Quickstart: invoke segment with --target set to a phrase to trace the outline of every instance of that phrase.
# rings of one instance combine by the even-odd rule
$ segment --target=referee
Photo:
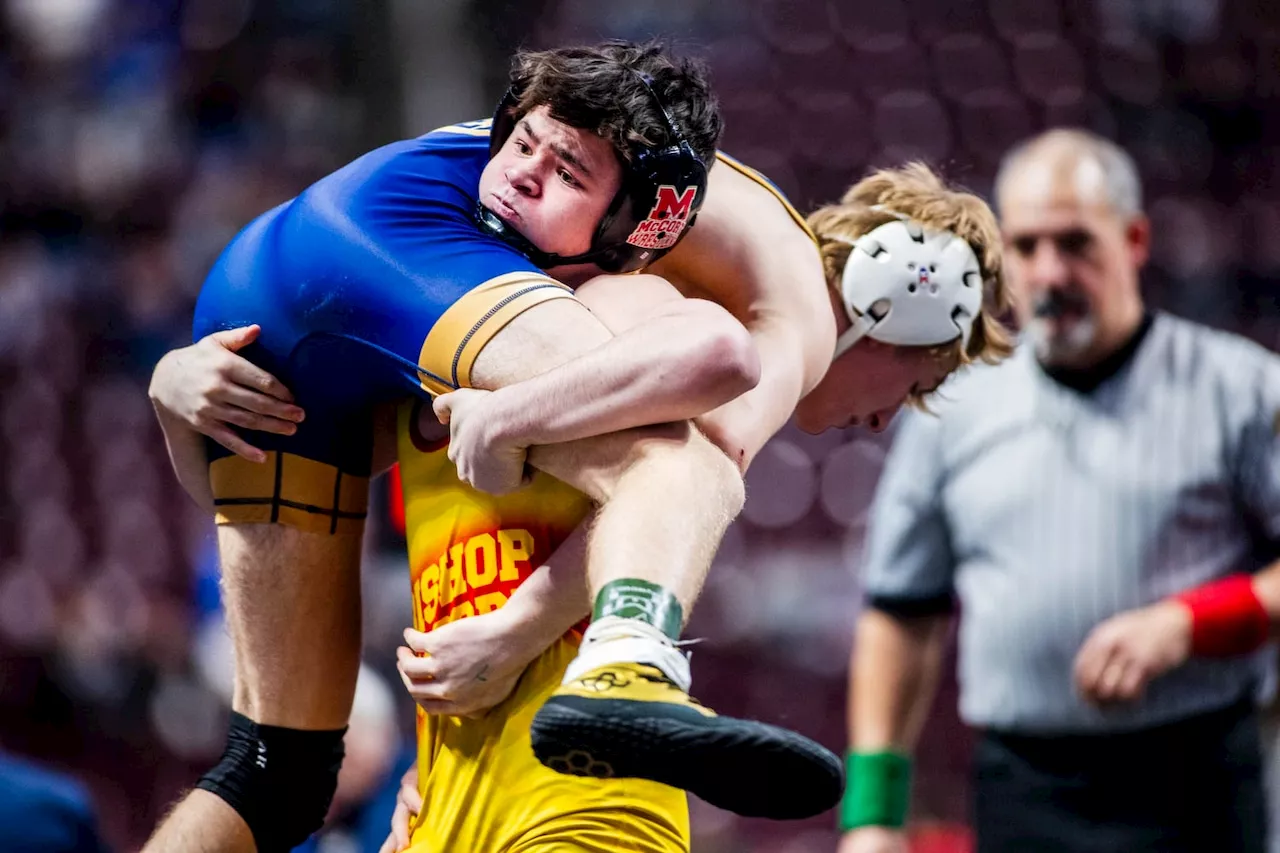
[[[1266,844],[1257,702],[1272,693],[1268,613],[1280,614],[1280,358],[1241,338],[1144,309],[1138,284],[1150,237],[1132,160],[1114,144],[1084,132],[1053,130],[1008,153],[996,181],[1009,277],[1018,297],[1023,333],[1017,354],[1000,366],[974,368],[942,389],[935,416],[913,414],[903,420],[877,494],[868,541],[865,583],[869,606],[859,619],[851,665],[849,786],[841,812],[843,853],[906,853],[902,827],[909,798],[911,753],[933,697],[950,616],[958,608],[960,713],[976,729],[974,821],[979,853],[1262,853]]]

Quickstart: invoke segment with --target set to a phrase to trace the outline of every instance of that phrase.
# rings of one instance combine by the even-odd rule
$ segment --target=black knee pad
[[[308,731],[259,724],[233,711],[225,752],[219,764],[200,779],[196,786],[222,798],[243,818],[253,834],[259,853],[287,853],[321,827],[335,792],[338,772],[344,756],[343,737],[346,730]]]

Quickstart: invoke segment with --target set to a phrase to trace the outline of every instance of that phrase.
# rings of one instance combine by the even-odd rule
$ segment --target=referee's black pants
[[[1039,737],[983,732],[975,749],[975,825],[978,853],[1265,853],[1266,825],[1260,736],[1257,713],[1248,702],[1226,709],[1140,732],[1106,735]]]

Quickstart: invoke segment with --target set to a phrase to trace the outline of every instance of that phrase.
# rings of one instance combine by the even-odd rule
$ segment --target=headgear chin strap
[[[925,231],[917,222],[901,217],[879,226],[856,240],[827,236],[853,246],[842,273],[841,296],[852,327],[839,337],[833,359],[839,357],[864,336],[886,344],[910,346],[934,346],[960,338],[966,346],[983,299],[982,275],[976,255],[968,242],[948,231]]]
[[[619,273],[641,269],[669,252],[693,224],[706,195],[707,168],[687,140],[682,137],[672,117],[656,93],[648,76],[629,68],[651,94],[664,119],[671,143],[662,148],[635,146],[628,161],[620,155],[623,181],[597,228],[588,252],[568,257],[545,252],[477,201],[476,218],[482,229],[512,246],[542,269],[569,264],[593,263],[606,272]],[[490,156],[494,157],[515,129],[520,92],[519,81],[508,90],[495,112],[490,135]]]

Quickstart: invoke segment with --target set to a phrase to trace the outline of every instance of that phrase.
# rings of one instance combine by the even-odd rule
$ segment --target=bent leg
[[[606,583],[621,578],[638,578],[663,586],[676,595],[687,618],[726,527],[741,508],[744,496],[741,476],[734,463],[689,424],[683,423],[629,430],[563,444],[535,447],[528,458],[532,465],[574,486],[602,504],[588,547],[589,581],[593,598]],[[507,323],[476,357],[470,378],[472,387],[491,389],[512,384],[547,371],[606,342],[611,335],[599,320],[575,300],[557,299],[534,306]]]
[[[353,699],[359,662],[361,630],[360,535],[327,536],[280,525],[223,525],[218,530],[227,618],[236,656],[235,710],[262,724],[305,730],[327,730],[345,727]]]
[[[344,728],[351,707],[359,662],[361,617],[359,571],[361,536],[308,533],[282,524],[219,525],[218,533],[228,627],[233,640],[236,668],[234,710],[258,724],[321,736]],[[260,849],[244,817],[224,799],[206,790],[194,790],[174,809],[145,848],[146,853],[193,851],[200,853],[251,853]],[[297,806],[304,812],[323,815],[328,805],[315,795]],[[270,771],[288,774],[290,767],[276,764]],[[282,806],[278,819],[291,819]]]
[[[782,818],[806,817],[834,807],[843,790],[843,765],[830,751],[793,732],[760,723],[720,717],[689,698],[688,662],[672,642],[692,607],[725,528],[742,506],[745,491],[736,465],[687,423],[627,431],[531,450],[530,463],[585,492],[600,504],[587,552],[589,585],[596,608],[578,657],[569,667],[564,685],[541,707],[530,729],[534,752],[542,763],[562,773],[644,778],[693,792],[710,803],[742,814]],[[478,354],[469,379],[473,387],[496,388],[539,374],[608,340],[608,331],[576,301],[559,299],[531,308],[509,322]]]
[[[257,849],[252,833],[240,815],[220,797],[204,790],[193,790],[187,794],[161,824],[143,849],[143,853],[179,853],[254,853]]]

